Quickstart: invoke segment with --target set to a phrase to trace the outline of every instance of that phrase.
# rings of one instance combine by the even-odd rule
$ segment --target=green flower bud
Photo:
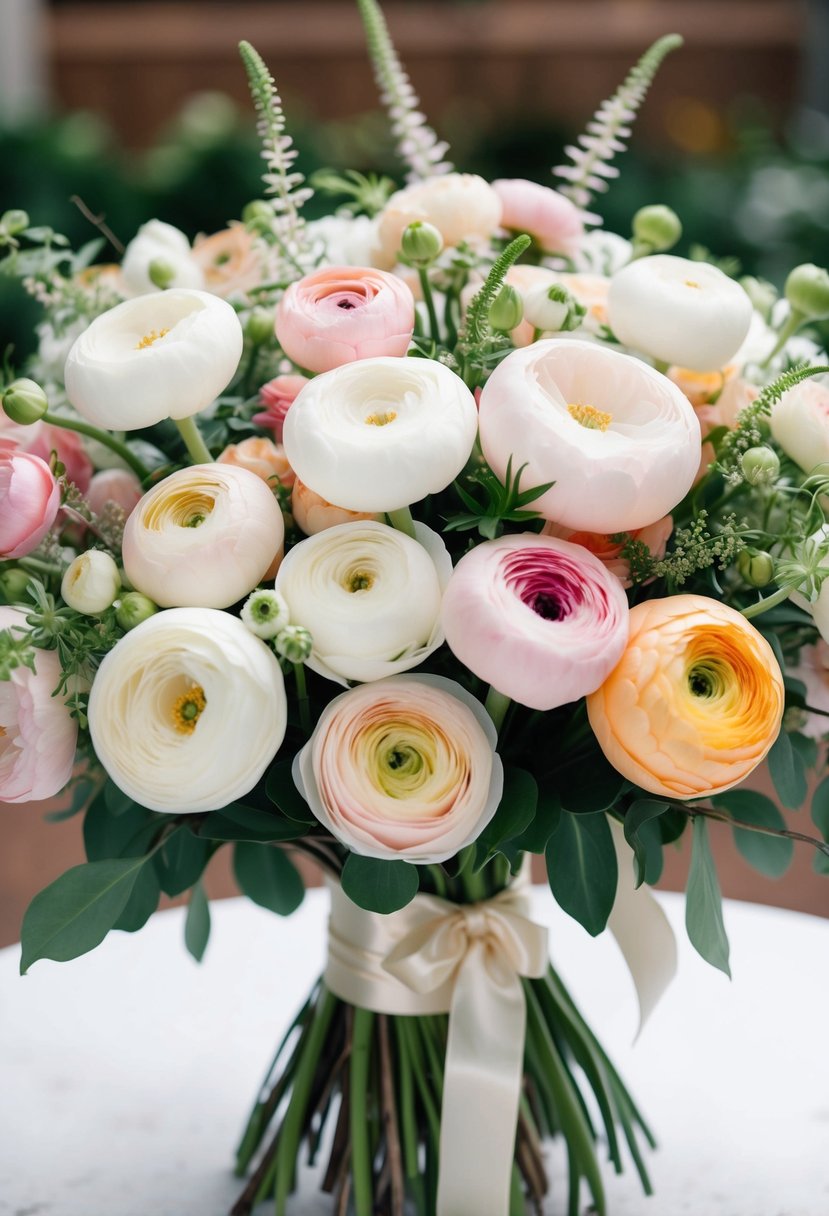
[[[420,221],[414,221],[404,230],[401,240],[401,253],[404,260],[414,266],[424,268],[431,264],[439,255],[443,247],[443,239],[438,229],[428,223]]]
[[[241,619],[250,631],[260,638],[268,640],[276,637],[287,629],[290,617],[289,608],[283,596],[274,590],[261,589],[252,593],[245,602],[241,611]]]
[[[25,210],[19,209],[12,209],[5,211],[0,219],[0,227],[7,235],[12,236],[18,235],[30,226],[30,219],[28,214]]]
[[[23,378],[12,382],[2,395],[2,408],[7,417],[12,421],[21,425],[30,425],[40,420],[48,410],[48,400],[45,392],[34,380]]]
[[[522,322],[524,312],[522,296],[516,288],[508,284],[504,284],[495,299],[489,310],[489,320],[493,329],[504,332],[509,332]]]
[[[773,307],[778,298],[778,293],[774,286],[766,280],[752,276],[744,276],[738,281],[749,297],[755,310],[768,321]]]
[[[31,574],[25,570],[18,567],[9,567],[0,571],[0,591],[6,604],[17,604],[26,601],[26,589],[32,578]]]
[[[155,258],[150,261],[148,269],[148,274],[151,281],[155,286],[162,290],[170,286],[175,277],[175,268],[168,262],[162,258]]]
[[[637,211],[632,220],[632,232],[635,243],[646,245],[654,252],[663,252],[673,247],[682,236],[682,224],[676,213],[669,207],[662,205],[648,205]]]
[[[145,621],[158,611],[157,605],[146,596],[139,592],[132,591],[124,595],[117,604],[116,611],[116,621],[121,628],[128,631]]]
[[[256,307],[250,313],[245,324],[245,335],[254,345],[258,346],[274,337],[274,318],[273,313],[262,307]]]
[[[264,200],[253,200],[244,206],[242,213],[242,219],[245,224],[252,228],[259,230],[266,228],[270,225],[274,217],[273,208]]]
[[[785,283],[785,295],[793,310],[807,319],[815,319],[829,316],[829,275],[828,271],[813,264],[802,264],[791,271]]]
[[[276,637],[274,643],[277,653],[289,662],[296,664],[305,662],[312,652],[313,648],[313,640],[310,631],[300,625],[286,625]]]
[[[764,588],[774,580],[775,572],[775,564],[771,555],[767,552],[754,549],[745,549],[740,554],[738,560],[738,569],[741,576],[748,585],[755,588]]]
[[[755,486],[772,484],[780,473],[780,461],[775,451],[768,447],[757,446],[747,450],[741,457],[741,468],[746,481]]]

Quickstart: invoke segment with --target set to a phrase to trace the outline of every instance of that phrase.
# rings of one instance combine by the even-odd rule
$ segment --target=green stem
[[[184,442],[193,464],[208,464],[213,462],[213,458],[202,437],[194,418],[194,416],[174,420]]]
[[[296,686],[301,726],[305,733],[310,736],[312,732],[309,703],[304,663],[294,663],[293,667]]]
[[[803,314],[793,308],[786,321],[780,331],[776,342],[769,354],[760,365],[761,369],[767,367],[798,329],[804,324],[807,319]]]
[[[251,388],[258,357],[262,343],[254,343],[252,346],[243,379],[242,395],[246,398],[251,395]]]
[[[771,595],[746,608],[741,610],[742,615],[747,619],[751,619],[762,614],[786,600],[789,596],[791,591],[791,587],[782,587]]]
[[[431,285],[428,276],[428,271],[422,267],[418,269],[418,274],[424,299],[429,317],[430,333],[433,342],[438,345],[440,341],[440,333]]]
[[[117,454],[139,478],[142,482],[149,477],[150,472],[125,444],[116,439],[107,431],[84,422],[48,412],[42,416],[42,421],[57,427],[75,431],[99,442]]]
[[[370,1011],[355,1007],[354,1012],[352,1044],[350,1058],[349,1084],[351,1159],[355,1216],[371,1216],[374,1210],[373,1197],[373,1176],[369,1135],[367,1103],[367,1089],[374,1014]]]
[[[38,574],[53,575],[62,575],[64,568],[56,563],[52,563],[35,557],[25,557],[17,560],[16,565],[27,571]]]
[[[668,361],[653,357],[653,362],[654,368],[662,374],[666,374],[669,370],[670,364]]]
[[[485,703],[485,707],[491,718],[498,732],[500,733],[507,712],[511,704],[511,699],[497,690],[494,686],[490,686]]]
[[[534,343],[540,340],[544,332],[542,328],[538,327],[534,327],[532,342]]]
[[[393,527],[416,540],[416,535],[414,527],[414,521],[409,507],[403,507],[386,513]]]

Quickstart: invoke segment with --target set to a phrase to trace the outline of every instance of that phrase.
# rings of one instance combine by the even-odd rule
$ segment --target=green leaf
[[[143,928],[149,918],[157,909],[160,893],[160,887],[157,874],[152,864],[147,864],[142,867],[124,908],[113,928],[127,932],[135,932]]]
[[[507,765],[504,771],[504,787],[501,800],[493,818],[483,831],[477,842],[475,870],[479,870],[507,841],[512,841],[524,831],[533,821],[538,803],[538,787],[531,774],[522,769]]]
[[[266,842],[294,840],[305,834],[308,825],[284,819],[275,811],[271,812],[235,804],[220,811],[209,813],[199,827],[199,834],[206,838],[223,841],[236,841],[240,840]]]
[[[777,738],[768,755],[768,765],[777,794],[783,806],[798,810],[805,800],[808,786],[807,777],[800,754],[796,751],[786,730],[781,728]]]
[[[281,761],[273,766],[266,776],[265,791],[270,801],[274,803],[285,816],[294,821],[305,824],[315,822],[315,818],[309,806],[298,790],[292,776],[292,761]]]
[[[161,888],[168,895],[174,897],[184,892],[196,883],[205,869],[210,856],[210,844],[206,839],[193,835],[189,828],[181,826],[169,837],[154,858],[154,864]]]
[[[263,844],[240,842],[234,848],[233,868],[237,883],[244,894],[257,904],[280,915],[289,916],[301,904],[304,894],[303,879],[290,860],[281,849]]]
[[[588,755],[561,769],[555,776],[558,794],[563,808],[575,814],[592,814],[610,809],[618,800],[626,784],[623,776],[612,767],[596,744]]]
[[[88,777],[80,777],[71,786],[72,795],[70,804],[67,809],[46,814],[45,819],[49,822],[59,822],[67,820],[86,808],[96,787],[96,781]]]
[[[824,840],[829,842],[829,777],[825,777],[819,784],[814,791],[811,804],[811,818]]]
[[[661,834],[656,820],[670,809],[669,805],[661,801],[650,799],[640,799],[631,804],[624,816],[624,834],[634,853],[636,869],[636,888],[644,882],[652,883],[658,880],[661,873],[663,861],[663,851]]]
[[[736,847],[747,862],[760,872],[772,878],[780,877],[787,870],[793,859],[794,843],[790,838],[770,836],[735,827],[732,830]],[[771,799],[755,791],[743,789],[735,789],[712,798],[712,804],[723,808],[735,818],[751,824],[779,831],[786,828],[785,820],[779,809]]]
[[[721,893],[708,838],[707,824],[703,816],[697,816],[693,823],[692,849],[690,869],[686,892],[686,927],[689,939],[695,948],[704,959],[730,977],[729,958],[729,946],[723,920]]]
[[[538,792],[538,804],[535,816],[526,829],[511,842],[515,849],[543,855],[548,841],[558,826],[561,814],[561,807],[555,791],[542,787]]]
[[[794,732],[789,735],[791,743],[800,758],[805,769],[808,770],[816,767],[818,762],[818,745],[816,740],[800,732]]]
[[[32,964],[42,958],[64,961],[77,957],[93,949],[100,943],[122,914],[147,857],[97,861],[71,868],[36,896],[25,914],[21,933],[22,941],[21,974],[25,974]]]
[[[189,952],[197,962],[201,962],[207,946],[211,925],[209,904],[202,884],[199,880],[193,887],[187,909],[184,930],[185,944]]]
[[[546,850],[547,873],[551,891],[562,909],[581,923],[588,933],[595,936],[604,930],[615,900],[618,878],[617,858],[609,825],[605,814],[575,814],[565,811],[561,815],[558,827],[548,842]]]
[[[142,856],[146,853],[162,819],[157,814],[130,801],[127,808],[116,814],[112,811],[110,801],[104,796],[99,795],[89,807],[84,818],[83,835],[87,859],[91,862],[127,857]]]
[[[356,905],[370,911],[385,914],[396,911],[410,903],[418,891],[419,877],[416,866],[401,860],[386,861],[350,853],[342,871],[341,881],[343,890]]]
[[[134,804],[132,798],[126,794],[112,781],[108,779],[102,792],[106,805],[111,815],[118,816],[124,813]]]

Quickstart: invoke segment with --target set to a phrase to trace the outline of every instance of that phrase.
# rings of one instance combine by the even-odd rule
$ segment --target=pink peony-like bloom
[[[40,421],[28,426],[17,425],[9,420],[0,411],[0,446],[27,452],[49,462],[52,451],[56,452],[58,460],[64,465],[67,477],[84,495],[89,485],[93,472],[93,465],[83,445],[83,441],[78,433]]]
[[[290,407],[300,392],[309,381],[304,375],[280,375],[262,386],[259,391],[259,400],[265,410],[253,416],[252,421],[255,425],[273,430],[276,443],[281,444],[284,421]]]
[[[363,521],[383,521],[382,514],[366,512],[354,512],[332,504],[307,486],[296,477],[292,488],[291,505],[291,513],[298,528],[308,536],[348,522]]]
[[[39,457],[26,452],[0,448],[0,557],[14,559],[23,557],[35,550],[54,522],[60,506],[60,489],[48,465]]]
[[[625,648],[628,634],[628,603],[620,583],[593,554],[582,547],[553,537],[524,534],[507,536],[478,545],[460,560],[444,593],[442,617],[447,643],[457,658],[479,677],[510,698],[533,709],[546,710],[574,701],[598,688],[619,660]]]
[[[275,478],[289,489],[294,484],[295,476],[289,464],[283,446],[274,444],[269,438],[251,436],[236,444],[229,444],[217,458],[217,463],[227,464],[246,469],[253,473],[272,486]]]
[[[399,278],[381,270],[347,266],[325,268],[302,278],[287,289],[276,310],[275,331],[283,350],[295,363],[314,372],[325,372],[357,360],[374,357],[405,355],[414,330],[415,308],[412,292]]]
[[[629,561],[620,554],[629,540],[637,541],[645,545],[654,559],[658,560],[664,557],[667,543],[673,529],[673,520],[670,514],[650,525],[624,534],[619,542],[614,541],[611,534],[576,531],[548,521],[542,531],[542,535],[555,537],[583,547],[593,554],[601,561],[608,571],[618,578],[623,588],[631,588]]]
[[[9,679],[0,683],[0,802],[23,803],[52,797],[64,787],[72,775],[78,731],[77,721],[72,718],[62,697],[52,695],[61,678],[61,665],[56,651],[36,650],[35,672],[22,665],[13,670]],[[14,629],[15,637],[26,630],[25,611],[3,605],[0,609],[0,629]]]
[[[580,210],[567,198],[553,189],[525,179],[498,179],[491,184],[502,203],[501,226],[512,231],[529,234],[545,252],[569,255],[576,251],[584,234],[584,229]]]
[[[446,860],[477,838],[496,811],[503,789],[503,770],[495,749],[498,735],[482,704],[452,680],[430,675],[401,675],[352,688],[329,703],[321,715],[313,735],[294,761],[294,780],[317,818],[335,837],[359,855],[429,864]]]
[[[141,484],[137,476],[129,469],[113,468],[94,473],[85,496],[87,503],[95,514],[100,514],[108,502],[122,508],[128,517],[143,495]]]

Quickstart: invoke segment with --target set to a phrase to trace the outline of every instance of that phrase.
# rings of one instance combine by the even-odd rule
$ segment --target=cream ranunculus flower
[[[477,410],[473,396],[460,377],[437,361],[411,358],[381,357],[358,360],[315,377],[299,394],[285,418],[283,441],[287,459],[301,481],[328,501],[348,510],[374,512],[398,510],[446,488],[464,467],[472,451],[477,429]]]
[[[530,505],[545,517],[573,530],[613,534],[641,528],[669,513],[690,489],[699,464],[700,428],[690,403],[672,381],[639,360],[587,341],[561,338],[541,341],[506,356],[487,381],[480,400],[480,433],[484,456],[502,480],[511,456],[513,475],[526,463],[520,486],[522,490],[554,481],[554,485]]]
[[[133,239],[126,247],[121,267],[121,274],[130,294],[138,295],[160,291],[161,287],[151,276],[151,268],[163,269],[167,272],[164,287],[175,288],[202,289],[204,285],[204,274],[198,262],[193,256],[189,241],[185,234],[168,223],[154,219],[142,225]]]
[[[430,675],[404,675],[353,688],[331,701],[322,713],[312,737],[294,761],[294,780],[316,817],[333,835],[358,855],[428,864],[444,861],[477,838],[497,810],[503,787],[503,768],[495,750],[498,735],[482,704],[453,681]]]
[[[483,178],[470,174],[451,173],[428,179],[405,188],[393,195],[377,218],[377,232],[381,264],[389,268],[397,261],[403,232],[413,221],[430,222],[440,233],[446,246],[454,246],[469,238],[486,240],[499,229],[502,213],[502,203],[496,192]]]
[[[440,621],[441,595],[452,573],[452,563],[441,536],[417,522],[417,541],[382,523],[352,522],[328,529],[297,544],[282,561],[275,585],[288,604],[291,622],[305,626],[313,637],[313,652],[306,665],[327,678],[344,684],[348,681],[370,682],[407,671],[424,661],[444,641]]]
[[[127,520],[123,541],[123,566],[132,585],[162,607],[187,606],[226,608],[243,598],[266,576],[281,553],[284,540],[284,526],[281,511],[271,490],[256,474],[235,466],[215,463],[184,468],[164,479],[144,496]]]
[[[93,549],[78,555],[70,564],[63,576],[61,587],[61,595],[66,604],[78,612],[89,615],[98,615],[111,606],[118,594],[121,584],[118,567],[109,553]]]
[[[150,426],[168,417],[179,419],[192,416],[207,407],[229,383],[237,369],[243,346],[242,328],[234,309],[224,300],[205,292],[181,289],[141,296],[125,301],[96,318],[74,342],[66,362],[64,377],[68,398],[81,416],[95,425],[112,430],[133,430]]]
[[[666,253],[636,260],[617,272],[611,280],[608,302],[610,328],[621,343],[663,362],[698,371],[711,371],[725,367],[740,348],[749,331],[753,312],[751,301],[742,287],[711,264],[692,261]]]
[[[154,615],[124,636],[104,658],[92,684],[88,713],[94,749],[105,770],[118,787],[140,805],[165,813],[193,813],[219,809],[252,789],[280,747],[286,730],[287,706],[281,667],[271,650],[232,615],[211,609],[179,608]]]

